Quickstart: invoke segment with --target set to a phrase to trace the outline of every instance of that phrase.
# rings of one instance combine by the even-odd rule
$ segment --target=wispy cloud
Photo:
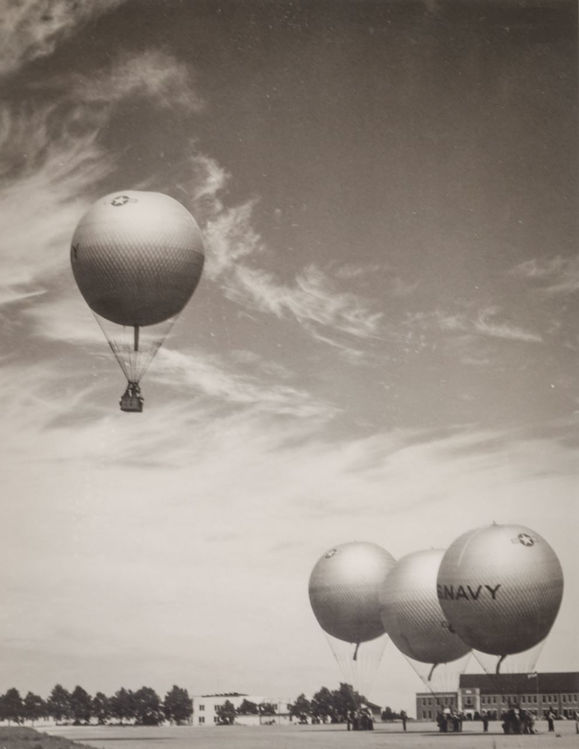
[[[198,91],[191,67],[184,64],[171,55],[159,50],[146,50],[137,54],[124,53],[115,58],[110,66],[88,76],[73,74],[63,79],[60,83],[65,85],[71,99],[103,105],[112,105],[132,97],[145,97],[154,105],[164,108],[199,111],[203,108],[203,101]]]
[[[72,35],[80,26],[120,5],[125,0],[100,0],[96,3],[85,3],[74,0],[17,0],[17,2],[4,3],[0,17],[0,75],[14,72],[28,62],[51,54],[60,43]]]
[[[48,296],[32,305],[28,306],[23,312],[23,316],[31,325],[31,332],[48,340],[65,342],[94,348],[97,352],[102,347],[105,341],[93,315],[79,293],[73,287],[72,273],[70,275],[69,289],[65,292],[61,292],[57,295]],[[108,354],[108,347],[104,352]]]
[[[312,427],[332,420],[340,410],[329,401],[315,397],[302,388],[291,383],[296,374],[270,365],[253,352],[234,351],[228,356],[209,353],[203,350],[174,350],[165,345],[159,352],[147,376],[147,382],[168,389],[177,408],[188,403],[177,421],[196,420],[200,413],[213,412],[213,419],[232,411],[270,418],[306,419]],[[115,370],[112,354],[92,315],[78,294],[72,293],[56,298],[48,297],[24,310],[23,317],[30,325],[33,333],[51,341],[72,344],[67,354],[70,363],[69,374],[76,369],[80,379],[88,382],[84,373],[93,371],[96,364],[100,366],[109,363],[111,372]],[[51,382],[51,366],[47,366],[34,390],[42,392]],[[65,418],[68,405],[63,401],[61,417]]]
[[[415,314],[408,317],[407,324],[411,329],[417,327],[424,330],[437,329],[447,333],[463,334],[475,341],[477,337],[494,338],[522,342],[537,343],[543,340],[540,334],[525,329],[505,318],[500,307],[494,305],[480,309],[474,315],[463,312],[450,313],[439,310],[425,314]]]
[[[225,284],[225,292],[230,299],[264,312],[273,314],[279,318],[286,316],[292,317],[302,324],[313,324],[361,338],[371,338],[378,335],[381,313],[371,311],[366,303],[354,293],[341,291],[322,270],[312,264],[298,275],[293,286],[279,283],[271,273],[241,264],[233,270],[232,275]]]
[[[192,159],[192,167],[197,179],[195,198],[205,219],[204,233],[207,249],[206,274],[221,287],[228,299],[251,310],[297,321],[307,332],[320,341],[339,348],[357,358],[359,354],[350,342],[343,342],[335,338],[336,333],[359,339],[376,338],[380,333],[382,313],[372,310],[369,301],[351,291],[343,291],[339,286],[339,280],[350,280],[360,274],[352,265],[339,268],[332,277],[315,265],[309,265],[297,274],[293,284],[281,283],[274,273],[257,266],[258,259],[269,260],[268,250],[254,223],[255,199],[232,207],[225,207],[220,197],[231,177],[212,159],[198,155]]]
[[[99,134],[114,112],[115,105],[131,96],[145,97],[149,103],[161,107],[170,106],[186,111],[202,106],[188,69],[169,55],[154,51],[140,53],[129,58],[123,53],[106,69],[94,72],[89,80],[72,74],[50,84],[55,93],[51,103],[5,104],[0,111],[0,247],[0,302],[24,298],[45,288],[55,274],[64,270],[68,263],[68,245],[76,222],[117,167],[115,154],[107,151]],[[219,170],[208,158],[198,155],[195,164],[200,177],[198,200],[215,190]]]
[[[111,169],[111,162],[97,142],[97,128],[85,119],[78,107],[72,110],[68,119],[57,124],[54,117],[55,107],[49,106],[33,112],[4,109],[0,123],[0,228],[0,288],[6,290],[3,296],[13,299],[16,293],[27,295],[35,292],[49,282],[52,275],[67,264],[69,238],[80,214],[86,205],[86,195]]]
[[[2,287],[0,287],[0,307],[23,301],[30,298],[39,296],[45,294],[44,290],[28,291],[26,285],[15,284]]]
[[[521,263],[513,269],[512,274],[518,277],[528,279],[536,283],[539,289],[544,293],[550,295],[567,295],[579,291],[579,254],[571,257],[556,256],[545,259],[534,259]]]
[[[205,239],[208,250],[208,255],[206,273],[215,280],[232,286],[231,276],[235,277],[235,271],[239,267],[241,259],[257,255],[265,249],[262,239],[253,226],[253,218],[254,202],[247,202],[238,206],[221,210],[207,222],[205,229]],[[208,171],[208,178],[212,175]],[[211,194],[208,189],[206,194]]]
[[[232,405],[249,406],[259,411],[278,415],[321,420],[326,420],[337,414],[337,409],[326,402],[317,400],[304,390],[279,383],[277,377],[272,377],[268,380],[260,373],[252,374],[240,374],[233,365],[228,366],[222,357],[210,356],[201,352],[190,353],[163,348],[159,354],[153,377],[157,380],[170,384],[180,391],[185,386],[193,393],[200,394],[215,399],[217,403]],[[259,365],[259,361],[252,360],[253,365]]]
[[[540,335],[524,329],[523,328],[508,321],[501,320],[500,316],[501,312],[500,308],[496,306],[491,306],[480,311],[477,318],[473,322],[473,328],[475,332],[485,336],[515,341],[528,342],[541,342],[542,338]]]

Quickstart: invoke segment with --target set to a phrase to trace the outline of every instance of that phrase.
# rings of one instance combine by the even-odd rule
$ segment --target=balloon
[[[161,322],[179,313],[193,294],[201,275],[204,259],[203,243],[200,231],[193,217],[180,203],[168,196],[152,192],[127,191],[108,195],[98,200],[80,220],[72,239],[71,260],[74,277],[81,293],[92,310],[108,320],[124,326],[146,326]]]
[[[436,584],[438,569],[445,550],[433,549],[412,553],[400,559],[388,575],[380,591],[381,616],[384,628],[391,639],[401,652],[413,659],[424,663],[437,664],[453,661],[465,655],[471,649],[451,629],[442,610],[436,594]]]
[[[71,265],[78,288],[100,325],[118,362],[128,381],[128,387],[121,400],[121,409],[127,411],[141,411],[143,402],[139,382],[178,315],[192,296],[201,276],[204,260],[203,240],[198,226],[191,214],[173,198],[159,193],[128,190],[108,195],[97,201],[80,220],[73,235],[71,246]]]
[[[376,544],[364,542],[350,542],[335,547],[326,552],[315,565],[310,577],[309,586],[309,596],[313,611],[322,629],[330,635],[346,642],[359,644],[379,637],[385,633],[380,616],[379,593],[386,576],[395,563],[394,558],[385,550]]]
[[[529,649],[546,637],[554,622],[560,606],[563,590],[563,575],[560,563],[554,551],[540,535],[523,525],[494,525],[469,531],[454,541],[443,556],[437,579],[437,594],[442,608],[448,620],[461,639],[475,649],[502,657]]]

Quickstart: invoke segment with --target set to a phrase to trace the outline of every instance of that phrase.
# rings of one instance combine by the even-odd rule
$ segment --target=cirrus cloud
[[[5,75],[16,71],[28,62],[51,54],[61,42],[72,36],[79,27],[121,5],[125,0],[101,0],[97,3],[84,3],[77,0],[21,0],[5,4],[0,15],[0,75]]]

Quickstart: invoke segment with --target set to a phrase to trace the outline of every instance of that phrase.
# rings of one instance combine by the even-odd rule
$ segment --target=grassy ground
[[[93,749],[89,747],[60,736],[53,736],[45,733],[41,733],[31,728],[25,727],[18,727],[2,726],[0,729],[0,749]]]

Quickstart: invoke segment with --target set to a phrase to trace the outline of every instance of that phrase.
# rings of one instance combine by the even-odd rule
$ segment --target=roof
[[[538,692],[544,693],[579,692],[579,672],[552,672],[548,673],[488,674],[461,674],[459,678],[459,688],[479,688],[482,694],[500,694]]]
[[[457,692],[452,690],[443,691],[433,692],[432,691],[426,692],[422,692],[416,693],[416,697],[431,697],[438,698],[457,697]]]
[[[227,693],[204,694],[200,696],[204,698],[219,697],[247,697],[248,695],[246,693],[231,692]]]
[[[362,705],[368,708],[373,711],[381,711],[382,709],[380,706],[367,700],[362,701]]]

